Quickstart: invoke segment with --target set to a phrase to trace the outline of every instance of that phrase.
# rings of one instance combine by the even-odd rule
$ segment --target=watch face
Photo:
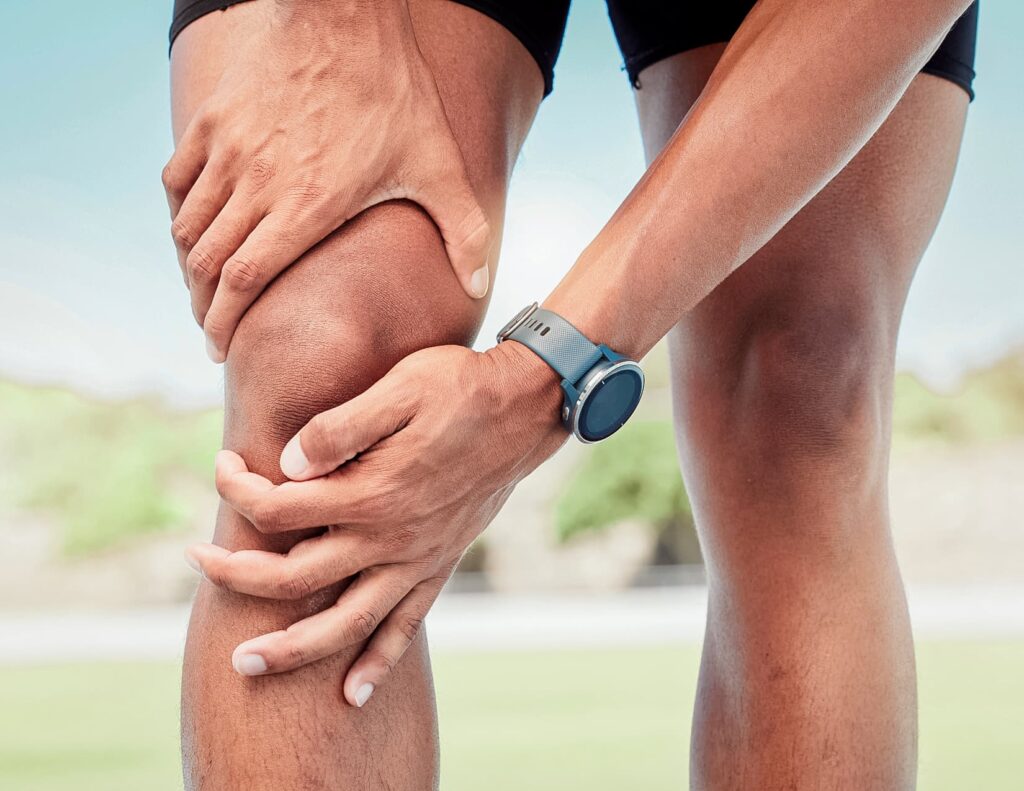
[[[579,409],[576,422],[576,427],[580,436],[587,442],[595,442],[606,438],[619,429],[636,409],[643,391],[643,375],[639,368],[632,362],[613,365],[595,386],[589,390]]]

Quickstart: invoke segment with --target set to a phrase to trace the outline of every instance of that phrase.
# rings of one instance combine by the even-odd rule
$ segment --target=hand
[[[433,347],[408,356],[361,396],[313,418],[283,449],[280,468],[291,480],[279,485],[249,471],[240,456],[227,450],[218,455],[217,484],[222,498],[264,532],[279,532],[328,525],[326,532],[296,544],[287,554],[253,550],[230,551],[208,543],[189,547],[188,555],[212,583],[243,594],[282,599],[300,598],[350,577],[355,577],[332,607],[280,631],[251,639],[236,648],[232,664],[245,675],[288,671],[370,639],[346,676],[343,694],[352,705],[361,706],[373,689],[381,684],[415,638],[421,622],[468,546],[493,518],[517,482],[560,447],[568,435],[557,421],[562,395],[553,371],[526,347],[508,341],[482,354],[457,346]]]
[[[195,114],[162,174],[173,218],[172,231],[197,321],[205,328],[211,358],[222,363],[238,321],[270,281],[316,243],[366,208],[387,200],[405,198],[420,204],[438,225],[456,275],[469,296],[483,297],[487,290],[491,233],[488,221],[475,196],[432,75],[417,46],[405,0],[372,3],[295,1],[280,0],[267,6],[267,20],[236,55],[208,100]]]

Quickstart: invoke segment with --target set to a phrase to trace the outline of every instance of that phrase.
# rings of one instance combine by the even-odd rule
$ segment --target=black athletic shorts
[[[750,0],[709,0],[689,3],[667,0],[607,0],[608,11],[624,61],[624,69],[634,87],[640,88],[638,76],[641,70],[666,57],[709,44],[727,42],[755,3]],[[551,92],[555,65],[563,39],[570,0],[453,0],[491,17],[518,38],[535,59],[544,77],[545,95]],[[972,100],[978,5],[976,1],[954,25],[936,52],[923,68],[923,72],[943,77],[962,87]],[[247,0],[175,0],[170,36],[171,43],[183,28],[201,16]]]

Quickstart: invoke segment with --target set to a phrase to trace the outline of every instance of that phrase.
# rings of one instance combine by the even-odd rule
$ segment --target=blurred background
[[[221,374],[206,359],[172,252],[159,172],[171,152],[166,59],[169,3],[110,2],[97,7],[68,1],[4,4],[0,10],[0,107],[0,529],[0,788],[27,789],[180,789],[177,749],[179,663],[188,605],[197,581],[181,559],[186,542],[210,537],[216,501],[210,474],[220,435]],[[589,449],[572,444],[520,487],[457,574],[428,622],[435,656],[444,758],[443,788],[542,789],[685,788],[689,724],[704,618],[704,576],[686,493],[676,467],[664,349],[645,360],[650,385],[637,418],[609,442]],[[946,213],[911,293],[899,349],[891,487],[895,540],[908,585],[919,655],[921,710],[921,789],[1019,789],[1024,768],[1024,292],[1020,229],[1024,215],[1024,85],[1018,61],[1023,8],[1013,3],[987,3],[982,10],[976,90],[958,173]],[[502,265],[481,349],[506,317],[553,286],[644,169],[630,94],[602,3],[574,4],[552,98],[545,101],[512,183]]]

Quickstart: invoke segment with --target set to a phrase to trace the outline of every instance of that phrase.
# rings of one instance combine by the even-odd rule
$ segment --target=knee
[[[869,311],[834,305],[824,305],[782,316],[766,316],[746,325],[736,337],[729,355],[728,372],[719,371],[715,378],[722,386],[712,390],[719,402],[717,413],[726,417],[725,430],[764,465],[775,467],[804,462],[819,464],[833,459],[848,464],[852,458],[862,459],[882,447],[886,436],[888,397],[891,375],[891,354],[885,332]]]
[[[743,399],[759,425],[764,427],[781,446],[792,452],[818,458],[843,454],[865,442],[878,439],[880,411],[880,367],[868,329],[855,323],[835,321],[831,316],[800,320],[789,326],[757,329],[753,334],[743,354]]]
[[[871,542],[884,541],[884,533],[875,529],[884,522],[880,497],[887,470],[889,356],[869,323],[840,311],[815,311],[783,320],[753,324],[731,348],[732,364],[716,363],[717,373],[704,370],[687,383],[688,414],[684,440],[691,440],[700,465],[694,493],[710,516],[702,526],[706,559],[738,586],[760,585],[760,576],[751,573],[750,561],[762,564],[765,550],[794,570],[794,584],[815,584]]]
[[[463,294],[452,273],[436,226],[418,207],[403,203],[376,206],[335,233],[287,269],[246,313],[232,341],[226,368],[227,392],[227,433],[250,463],[277,472],[277,456],[286,441],[314,415],[352,398],[386,373],[400,359],[415,350],[431,345],[472,342],[480,317],[480,307]]]

